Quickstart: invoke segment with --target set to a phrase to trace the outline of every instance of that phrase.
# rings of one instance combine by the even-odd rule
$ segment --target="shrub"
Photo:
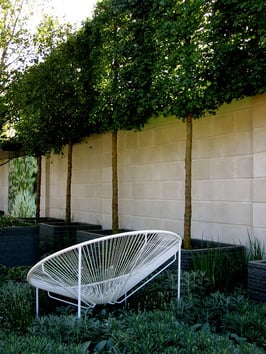
[[[177,271],[174,269],[162,272],[162,273],[127,300],[127,309],[134,310],[148,311],[157,310],[169,310],[177,300]],[[197,296],[204,296],[210,292],[211,288],[211,283],[205,273],[200,271],[192,272],[184,271],[186,272],[182,272],[181,287],[181,297],[193,294],[197,294]]]
[[[211,289],[211,283],[208,277],[204,271],[198,270],[196,271],[188,271],[182,272],[181,285],[181,295],[184,297],[194,295],[198,295],[196,296],[201,297],[205,296],[210,293]]]
[[[8,273],[8,279],[13,281],[16,282],[25,282],[26,280],[27,274],[30,268],[30,266],[17,266],[9,268]]]
[[[33,290],[31,286],[26,283],[16,283],[12,281],[9,281],[3,285],[2,284],[0,295],[0,315],[2,319],[2,327],[9,329],[21,331],[25,331],[33,319]]]
[[[206,354],[221,353],[229,354],[236,353],[262,354],[263,352],[255,346],[247,343],[235,343],[227,337],[223,337],[210,332],[208,326],[198,331],[198,326],[189,326],[181,322],[178,322],[172,312],[162,311],[149,312],[149,313],[126,315],[122,321],[120,320],[120,326],[114,323],[115,321],[110,325],[111,337],[113,344],[113,352],[120,353],[143,353],[147,354],[152,353],[202,353]]]
[[[0,215],[0,229],[3,228],[7,227],[20,226],[28,226],[33,224],[31,222],[27,222],[13,216],[9,215]]]
[[[202,272],[192,272],[187,274],[186,274],[184,283],[182,287],[183,293],[180,303],[175,306],[176,315],[179,320],[191,325],[196,324],[203,324],[208,323],[213,329],[213,331],[221,331],[221,318],[227,313],[236,309],[248,301],[242,294],[237,293],[229,294],[225,294],[218,291],[213,293],[208,293],[208,282]],[[207,281],[207,287],[204,292],[204,286],[199,284],[203,284]],[[195,290],[199,289],[198,292]],[[195,279],[195,282],[192,280]]]
[[[12,216],[8,215],[1,215],[0,218],[0,228],[16,226],[20,226],[21,225],[21,221],[18,219]]]
[[[82,319],[78,319],[76,315],[59,315],[61,316],[53,315],[49,315],[35,320],[28,330],[31,335],[39,336],[43,337],[50,338],[50,340],[65,344],[75,343],[76,344],[81,344],[85,342],[92,342],[97,343],[102,339],[102,335],[105,329],[105,322],[94,318],[89,318],[85,315]]]
[[[221,332],[221,328],[223,317],[230,312],[235,310],[247,302],[244,296],[240,294],[230,295],[222,293],[218,291],[210,294],[206,297],[202,298],[201,309],[200,313],[201,317],[199,320],[202,323],[209,323],[213,327],[216,332]]]
[[[235,308],[233,312],[228,312],[223,318],[223,326],[225,330],[235,334],[240,337],[250,342],[255,343],[266,350],[266,304],[261,304],[246,302],[241,307]]]
[[[0,354],[18,354],[16,353],[25,354],[33,353],[36,354],[40,354],[44,353],[49,354],[82,354],[87,353],[87,343],[81,344],[83,345],[71,344],[67,345],[54,341],[49,338],[37,336],[19,336],[13,333],[5,335],[2,339],[0,334]]]
[[[82,313],[82,319],[77,319],[76,310],[69,306],[62,306],[56,310],[59,315],[53,314],[33,320],[33,288],[24,282],[28,267],[15,267],[8,270],[4,267],[6,278],[17,279],[3,284],[0,293],[0,354],[13,353],[83,353],[87,352],[102,353],[170,353],[190,353],[261,354],[265,353],[265,329],[266,305],[249,302],[243,295],[237,292],[229,294],[218,292],[212,293],[210,282],[204,272],[182,272],[181,291],[182,295],[180,303],[176,301],[177,281],[177,275],[175,271],[168,271],[163,273],[146,287],[139,292],[126,311],[119,306],[100,306]],[[146,294],[145,303],[146,307],[141,313],[139,309],[143,294]],[[155,302],[162,308],[159,310],[154,310]],[[152,312],[146,309],[153,308]]]
[[[156,277],[156,278],[146,285],[127,300],[127,309],[133,310],[144,311],[151,311],[157,309],[165,310],[169,309],[172,301],[176,301],[177,295],[177,271],[164,271]]]
[[[4,265],[0,264],[0,287],[1,285],[1,284],[5,282],[8,276],[8,268]]]

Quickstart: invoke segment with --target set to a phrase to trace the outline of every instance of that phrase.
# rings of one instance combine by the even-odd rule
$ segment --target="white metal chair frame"
[[[55,253],[43,259],[30,269],[27,276],[27,281],[36,288],[36,315],[39,315],[39,301],[38,288],[47,291],[49,296],[56,299],[78,307],[78,317],[80,317],[82,307],[91,308],[98,304],[113,304],[123,302],[177,260],[178,281],[177,286],[177,299],[180,300],[181,243],[183,239],[176,233],[160,230],[144,230],[121,233],[109,236],[105,236],[71,246]],[[76,300],[77,302],[70,301],[65,298]]]

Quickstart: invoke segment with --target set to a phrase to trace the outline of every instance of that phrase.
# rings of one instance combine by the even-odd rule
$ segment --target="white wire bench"
[[[49,296],[56,299],[78,307],[78,317],[80,317],[82,307],[93,307],[98,304],[111,304],[120,303],[124,301],[177,260],[178,281],[177,286],[177,298],[180,299],[180,284],[181,250],[182,238],[176,233],[160,230],[143,230],[122,233],[98,238],[80,243],[57,252],[43,259],[30,269],[27,276],[27,281],[36,288],[36,315],[39,315],[39,301],[38,288],[47,291]]]

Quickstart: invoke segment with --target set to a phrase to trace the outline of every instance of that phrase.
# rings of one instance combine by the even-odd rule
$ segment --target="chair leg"
[[[39,316],[39,290],[40,289],[36,288],[36,318],[40,317]]]
[[[178,254],[178,277],[177,292],[177,299],[179,303],[180,300],[180,294],[181,278],[181,249],[179,249]]]

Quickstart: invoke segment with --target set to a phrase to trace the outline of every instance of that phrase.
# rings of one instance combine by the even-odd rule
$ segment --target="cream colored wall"
[[[8,164],[2,164],[4,165],[0,166],[0,210],[3,210],[6,214],[8,211]]]
[[[254,97],[254,103],[252,112],[253,124],[253,138],[252,142],[253,146],[253,173],[254,177],[253,190],[253,225],[254,233],[258,239],[264,242],[266,249],[266,95],[263,95]]]
[[[95,223],[103,223],[106,217],[102,214],[105,208],[109,214],[109,209],[106,205],[106,195],[105,188],[108,193],[111,185],[108,175],[106,177],[106,168],[108,173],[112,169],[106,163],[106,154],[108,161],[110,153],[109,150],[110,146],[109,137],[96,135],[87,139],[81,144],[74,145],[73,152],[72,185],[72,219],[75,221],[81,221]],[[41,215],[61,218],[65,218],[65,198],[67,170],[67,146],[62,155],[53,155],[49,158],[44,158],[42,165],[42,178]],[[108,195],[107,202],[110,203],[110,195]]]
[[[194,178],[193,199],[193,230],[196,234],[218,239],[224,242],[241,242],[247,238],[253,223],[252,218],[253,199],[252,190],[253,179],[252,132],[252,99],[245,99],[234,104],[222,107],[216,116],[200,120],[195,124],[193,174]]]
[[[249,235],[254,235],[266,243],[266,132],[266,95],[252,97],[222,107],[216,116],[210,116],[194,121],[193,140],[193,204],[192,227],[193,237],[206,238],[235,243],[245,243]],[[132,229],[154,228],[167,229],[183,234],[185,123],[175,118],[158,118],[150,121],[141,132],[119,132],[118,145],[120,227]],[[111,228],[111,134],[90,136],[81,144],[74,146],[73,157],[72,211],[73,220],[100,223],[105,228]],[[43,162],[44,167],[42,212],[49,216],[64,217],[67,150],[64,157],[55,155]]]

